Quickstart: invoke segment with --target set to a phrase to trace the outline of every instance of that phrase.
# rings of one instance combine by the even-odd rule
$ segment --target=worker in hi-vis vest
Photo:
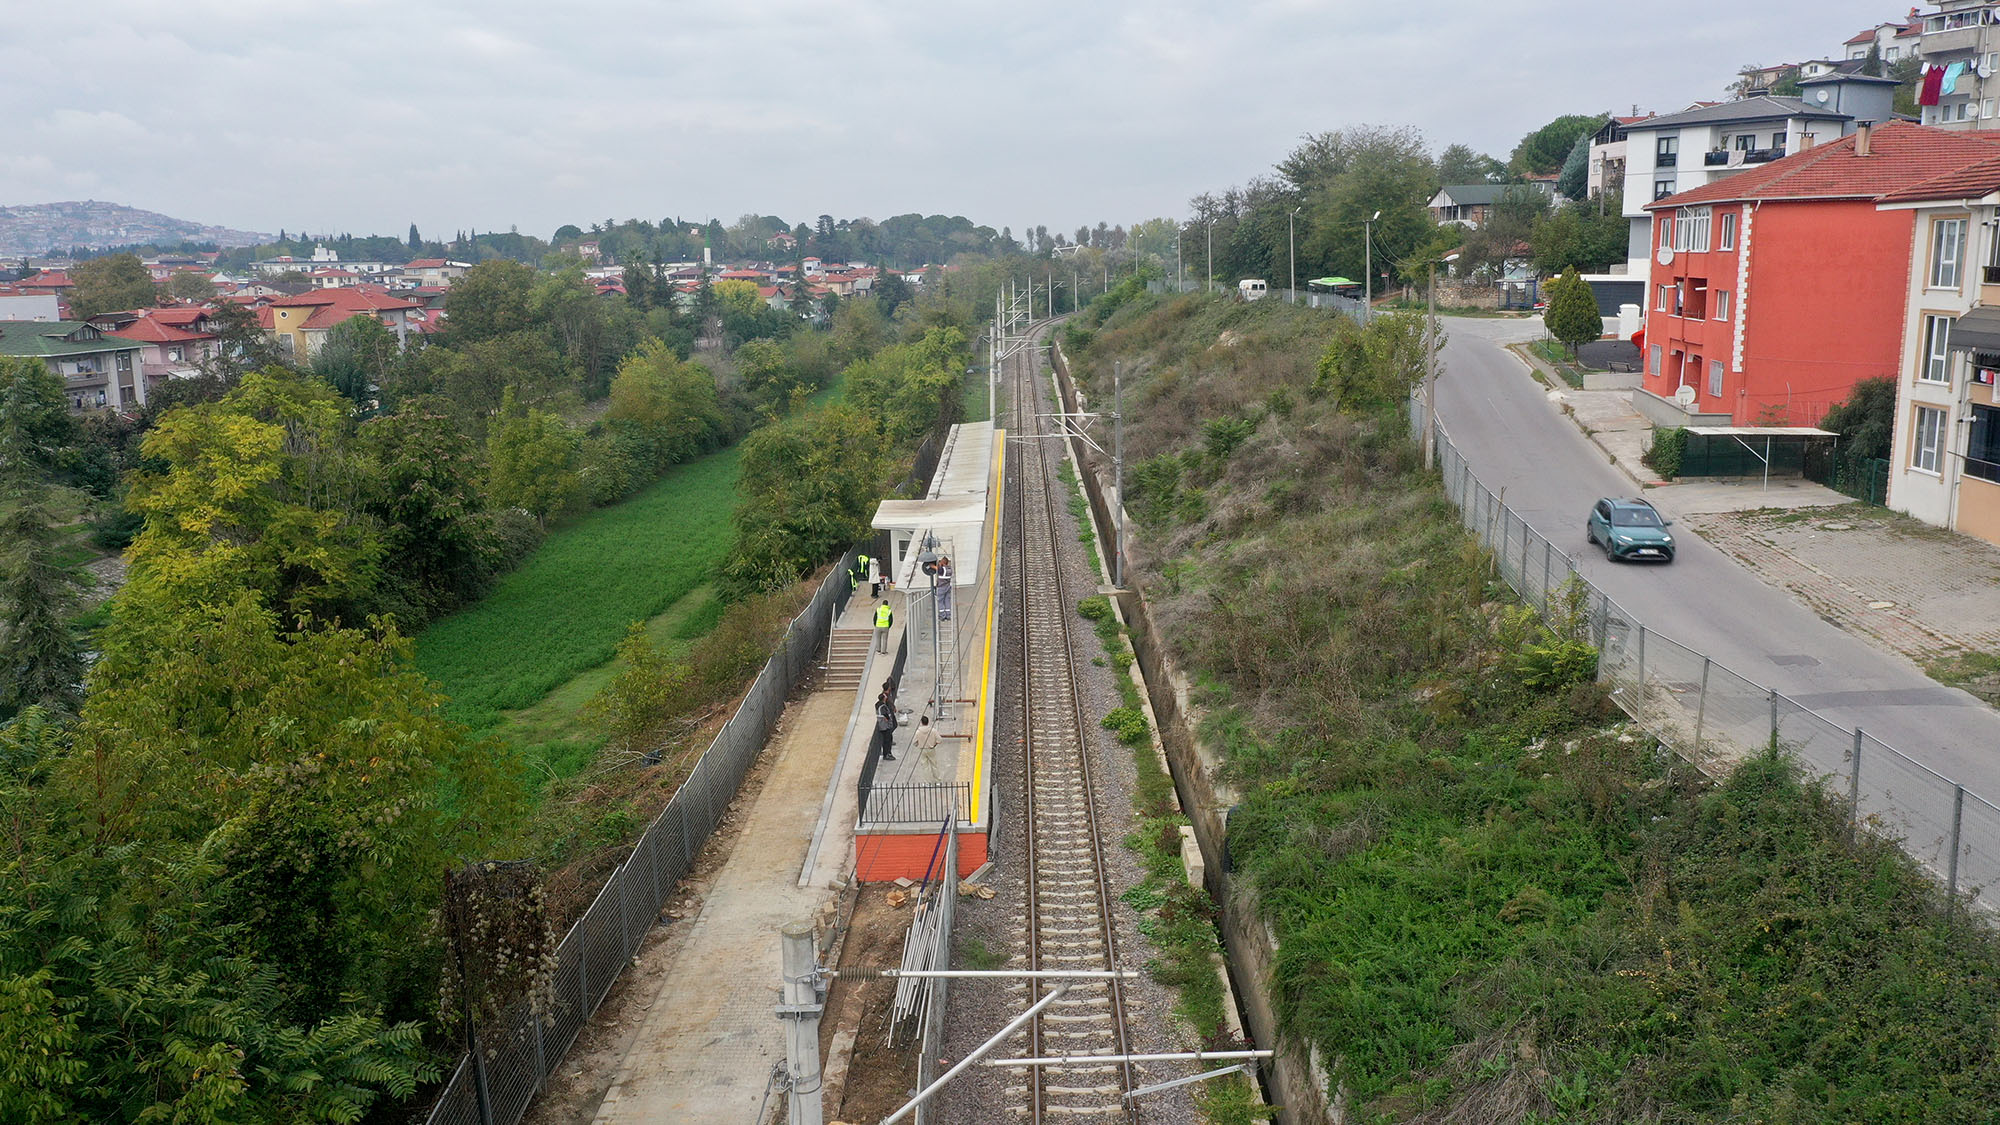
[[[869,557],[864,554],[858,555],[855,565],[849,572],[850,582],[850,593],[857,588],[862,578],[867,572]]]
[[[887,653],[887,637],[893,621],[892,609],[888,600],[884,599],[875,610],[875,625],[877,641],[877,653]]]

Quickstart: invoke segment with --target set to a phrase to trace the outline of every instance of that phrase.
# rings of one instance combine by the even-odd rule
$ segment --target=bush
[[[91,543],[100,550],[117,551],[129,547],[132,541],[144,527],[144,517],[119,506],[98,516],[91,521],[89,537]]]
[[[1683,462],[1687,438],[1687,430],[1681,427],[1654,430],[1651,443],[1642,457],[1642,462],[1660,474],[1663,479],[1672,480],[1678,476]]]
[[[1527,645],[1514,659],[1514,670],[1521,682],[1528,687],[1549,691],[1564,691],[1574,684],[1595,680],[1599,654],[1594,647],[1580,640],[1564,638],[1551,638],[1543,642]]]
[[[1076,611],[1087,620],[1098,621],[1107,619],[1111,614],[1111,607],[1108,599],[1105,595],[1097,594],[1080,599]]]
[[[1204,448],[1208,455],[1216,461],[1225,461],[1255,431],[1256,421],[1245,418],[1215,418],[1207,422],[1204,428]]]
[[[1135,708],[1127,706],[1114,709],[1105,716],[1101,724],[1105,728],[1113,731],[1121,742],[1129,746],[1141,746],[1150,736],[1150,728],[1142,712]]]

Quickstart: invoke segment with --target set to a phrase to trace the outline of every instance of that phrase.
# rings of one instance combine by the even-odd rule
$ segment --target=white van
[[[1247,278],[1239,281],[1239,296],[1241,300],[1252,301],[1262,299],[1267,295],[1268,289],[1267,282],[1263,279]]]

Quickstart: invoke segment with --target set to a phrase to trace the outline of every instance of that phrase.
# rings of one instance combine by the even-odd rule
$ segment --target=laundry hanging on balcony
[[[1958,78],[1967,70],[1967,64],[1963,62],[1952,62],[1945,67],[1940,89],[1940,95],[1955,93]]]
[[[1932,65],[1925,68],[1922,82],[1920,88],[1917,101],[1920,106],[1938,106],[1945,71],[1944,67]]]

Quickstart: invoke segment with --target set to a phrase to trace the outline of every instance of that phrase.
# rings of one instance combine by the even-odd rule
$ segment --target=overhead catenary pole
[[[1205,225],[1206,237],[1206,254],[1204,292],[1212,292],[1214,279],[1212,244],[1212,216]]]
[[[1364,221],[1364,304],[1362,321],[1364,326],[1372,320],[1372,222],[1379,218],[1379,209],[1368,219]]]
[[[1435,264],[1429,270],[1427,289],[1428,311],[1425,338],[1423,459],[1426,471],[1433,467],[1435,458],[1435,433],[1437,424],[1435,416],[1435,387],[1437,368],[1437,339],[1438,331],[1435,300]]]
[[[1121,364],[1114,360],[1114,403],[1113,407],[1115,499],[1115,509],[1112,514],[1115,527],[1116,542],[1113,557],[1112,581],[1114,588],[1124,589],[1125,560],[1128,541],[1123,486],[1122,435],[1122,379]]]
[[[1288,214],[1288,250],[1290,261],[1290,280],[1288,290],[1289,303],[1296,304],[1296,253],[1295,220],[1300,208],[1295,206]]]
[[[822,1125],[822,1087],[819,1046],[819,1023],[823,1006],[819,1003],[814,924],[809,918],[788,924],[781,930],[782,958],[782,999],[777,1011],[786,1031],[789,1125]]]

